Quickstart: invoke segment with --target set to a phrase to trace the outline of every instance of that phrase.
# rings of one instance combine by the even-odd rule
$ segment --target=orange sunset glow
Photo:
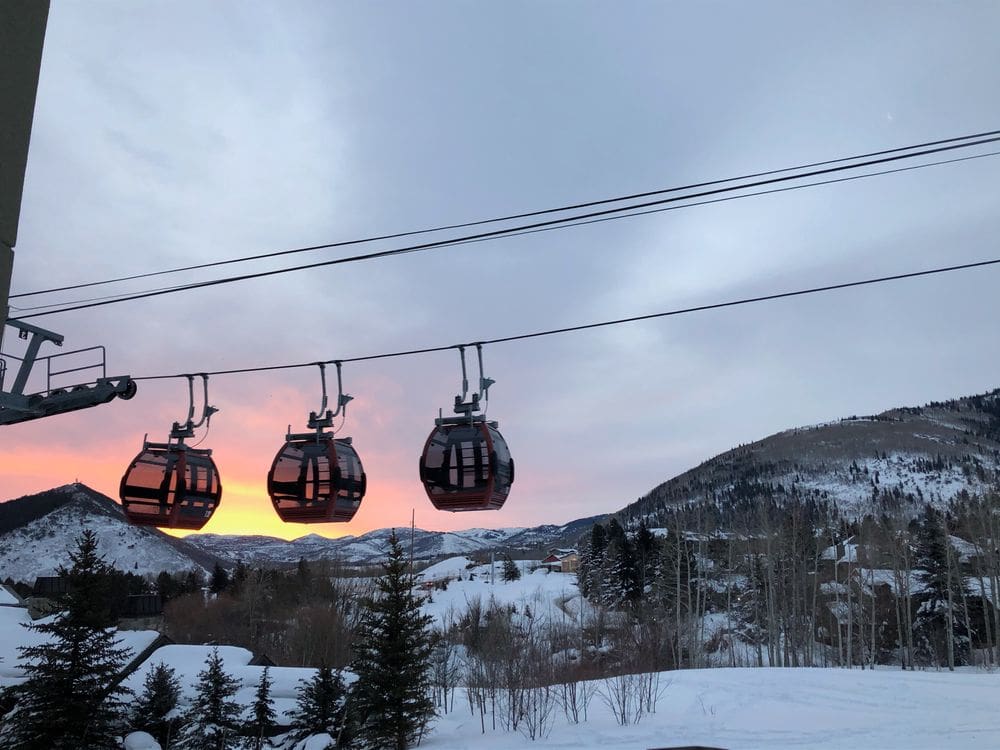
[[[312,371],[293,380],[307,381],[300,390],[284,383],[270,384],[263,400],[249,389],[234,391],[259,404],[255,409],[228,397],[233,380],[216,379],[209,401],[220,406],[221,412],[213,417],[207,435],[202,428],[189,444],[212,449],[223,487],[222,502],[201,532],[168,531],[178,537],[194,533],[261,535],[292,539],[309,534],[337,537],[362,534],[373,529],[408,526],[414,517],[417,527],[436,530],[454,530],[478,526],[519,526],[509,510],[517,510],[516,499],[505,512],[451,514],[438,512],[430,505],[417,476],[417,457],[433,420],[413,420],[403,439],[393,434],[392,406],[384,407],[361,398],[351,402],[342,434],[352,434],[368,475],[367,493],[355,517],[348,523],[294,524],[282,522],[275,513],[266,491],[266,474],[291,422],[292,431],[303,430],[307,411],[320,406],[308,383],[316,377]],[[183,380],[142,384],[135,400],[103,406],[116,428],[96,436],[87,434],[88,416],[85,412],[58,417],[63,426],[56,443],[51,443],[51,430],[41,421],[13,426],[0,435],[3,452],[0,464],[4,479],[3,495],[12,498],[79,481],[117,500],[120,477],[130,461],[140,450],[144,433],[152,442],[165,440],[170,422],[184,414],[171,399],[184,394]],[[391,386],[376,376],[355,382],[359,392],[376,389],[391,394]]]

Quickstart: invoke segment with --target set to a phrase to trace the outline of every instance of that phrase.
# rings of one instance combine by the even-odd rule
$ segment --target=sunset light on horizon
[[[136,397],[0,428],[0,502],[79,481],[118,501],[120,477],[148,439],[161,444],[189,409],[186,374],[209,373],[208,402],[220,410],[186,444],[212,450],[224,494],[204,533],[339,537],[391,526],[443,530],[554,525],[617,511],[717,454],[786,429],[983,392],[1000,386],[1000,350],[990,344],[1000,310],[997,269],[993,237],[1000,235],[1000,160],[987,145],[796,181],[807,165],[833,164],[984,131],[1000,122],[1000,98],[989,95],[1000,59],[988,33],[997,20],[986,4],[963,15],[929,4],[907,13],[904,25],[887,5],[857,4],[850,13],[790,3],[767,8],[733,3],[720,27],[716,4],[583,3],[571,14],[562,3],[368,5],[337,3],[54,2],[48,15],[11,283],[10,317],[65,335],[65,347],[43,344],[41,357],[92,347],[108,374],[136,378]],[[510,494],[499,511],[452,513],[434,510],[421,485],[417,461],[439,413],[449,416],[463,381],[457,346],[483,342],[484,376],[493,380],[485,419],[498,421],[516,467]],[[367,476],[367,492],[353,521],[340,524],[282,524],[266,492],[266,477],[287,432],[301,433],[322,399],[317,362],[343,361],[343,391],[353,397],[337,436],[351,436]],[[51,386],[71,388],[103,374],[74,367]],[[2,352],[23,357],[28,343],[7,327]],[[24,395],[50,389],[40,361]],[[759,172],[790,182],[750,189]],[[914,277],[863,285],[858,280],[908,274]],[[920,276],[917,272],[962,264],[968,268]],[[327,367],[331,408],[336,390],[334,369]],[[9,359],[4,384],[10,387],[18,360]],[[480,374],[471,362],[466,375],[474,390]]]

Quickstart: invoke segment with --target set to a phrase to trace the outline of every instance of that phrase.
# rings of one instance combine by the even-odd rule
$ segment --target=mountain
[[[242,560],[249,564],[286,565],[305,559],[311,561],[323,559],[335,560],[351,566],[377,564],[385,558],[391,529],[380,529],[358,536],[347,536],[333,539],[311,534],[289,541],[267,536],[243,536],[202,534],[186,537],[188,542],[206,552],[232,563]],[[431,560],[449,556],[487,553],[491,551],[502,551],[512,553],[544,553],[548,548],[573,545],[583,532],[607,516],[597,516],[571,522],[562,526],[550,525],[528,528],[472,529],[455,532],[438,532],[415,529],[413,535],[413,555],[415,560]],[[407,548],[410,542],[409,530],[401,528],[398,532]]]
[[[119,569],[152,576],[163,570],[174,572],[198,568],[210,572],[217,561],[225,565],[241,561],[255,565],[291,565],[303,558],[311,561],[329,558],[347,565],[367,565],[381,562],[388,547],[389,529],[376,530],[362,535],[330,539],[312,533],[292,541],[263,536],[196,534],[179,540],[153,528],[132,526],[125,520],[120,504],[79,482],[0,504],[0,579],[10,578],[31,583],[37,576],[53,575],[58,567],[69,563],[68,553],[83,527],[98,533],[101,554]],[[414,531],[414,558],[420,560],[493,551],[544,553],[550,547],[569,546],[601,516],[572,522],[561,526],[551,525],[530,528],[474,529],[457,532]],[[410,543],[408,530],[401,530],[405,543]]]
[[[1000,388],[989,393],[916,407],[895,408],[876,415],[848,417],[835,422],[788,430],[731,450],[661,484],[618,514],[625,519],[644,519],[649,526],[658,525],[673,506],[704,502],[731,509],[752,507],[755,502],[792,500],[825,503],[843,516],[853,517],[890,508],[917,511],[927,502],[941,506],[961,492],[979,495],[1000,487]]]
[[[32,583],[37,576],[53,576],[60,565],[70,565],[68,553],[84,528],[92,529],[98,536],[100,553],[118,569],[143,575],[154,575],[163,570],[177,572],[195,569],[211,572],[217,558],[179,539],[173,538],[155,529],[130,525],[125,519],[120,505],[102,494],[82,484],[75,483],[0,504],[0,578]]]

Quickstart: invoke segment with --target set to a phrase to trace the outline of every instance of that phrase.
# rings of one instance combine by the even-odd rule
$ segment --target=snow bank
[[[558,708],[550,735],[530,744],[538,748],[597,748],[611,750],[696,745],[744,750],[856,750],[863,747],[884,750],[977,750],[995,745],[1000,732],[1000,715],[995,708],[1000,697],[1000,675],[976,671],[944,672],[905,672],[890,669],[878,670],[742,668],[673,671],[660,674],[661,694],[656,713],[644,715],[638,725],[618,726],[599,694],[589,703],[588,721],[572,725]],[[438,719],[430,735],[420,743],[427,750],[505,750],[529,743],[521,734],[488,730],[482,735],[478,716],[471,716],[462,695],[457,697],[454,711]]]
[[[135,732],[128,735],[124,738],[124,746],[125,750],[161,750],[161,746],[152,736],[145,732]]]
[[[430,581],[448,578],[459,577],[475,564],[470,558],[463,556],[458,556],[445,559],[430,566],[415,576],[417,579],[421,579],[425,581]]]
[[[158,649],[126,679],[125,684],[137,693],[141,693],[146,676],[155,666],[162,662],[173,668],[181,685],[180,707],[182,711],[189,706],[195,693],[198,680],[198,673],[205,669],[207,659],[215,647],[196,645],[168,645]],[[251,652],[243,648],[231,646],[218,646],[218,650],[225,672],[241,682],[235,699],[247,706],[252,704],[264,667],[248,664],[252,659]],[[289,714],[295,709],[297,692],[300,682],[311,679],[317,670],[312,668],[270,667],[269,676],[272,682],[271,693],[279,723],[289,723]],[[348,683],[353,682],[354,676],[345,673],[344,680]]]

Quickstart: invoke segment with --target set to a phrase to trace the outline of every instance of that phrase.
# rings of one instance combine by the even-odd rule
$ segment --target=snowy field
[[[600,691],[607,688],[598,681],[584,721],[573,725],[559,706],[554,707],[551,727],[544,737],[532,741],[517,731],[492,730],[488,711],[484,735],[478,714],[472,713],[461,689],[455,696],[453,711],[438,718],[420,747],[430,750],[508,750],[512,748],[600,748],[604,750],[639,750],[699,744],[729,750],[822,748],[832,750],[914,750],[946,748],[971,750],[1000,747],[1000,675],[970,668],[954,672],[906,672],[888,667],[877,671],[826,669],[719,668],[665,672],[660,677],[661,693],[654,713],[647,713],[635,724],[620,727]],[[425,591],[422,609],[440,624],[461,612],[474,600],[514,608],[518,616],[546,620],[575,620],[581,603],[574,575],[531,570],[532,563],[521,563],[522,578],[504,583],[499,562],[491,578],[489,566],[476,566],[464,557],[447,559],[423,572],[418,579],[428,582],[448,581],[446,590]],[[211,647],[171,645],[158,649],[125,683],[138,691],[148,668],[161,661],[174,667],[183,686],[182,705],[187,703]],[[21,626],[28,614],[22,609],[0,605],[0,684],[14,684],[22,679],[17,663],[17,646],[37,642],[39,636]],[[226,671],[240,679],[239,701],[249,706],[262,668],[250,665],[251,653],[242,648],[220,646]],[[313,675],[312,669],[272,668],[274,703],[280,718],[287,719],[300,681]],[[134,653],[144,648],[157,634],[146,631],[122,633]]]
[[[515,561],[522,573],[520,580],[506,582],[502,580],[503,563],[495,563],[492,578],[489,565],[480,565],[470,569],[467,557],[448,558],[422,572],[417,578],[427,582],[448,578],[447,589],[424,592],[425,599],[421,610],[432,617],[439,628],[448,618],[465,612],[470,604],[478,600],[485,608],[492,601],[501,606],[511,607],[522,615],[527,607],[540,623],[549,620],[572,620],[579,615],[579,593],[575,574],[552,572],[541,569],[531,570],[537,561]]]
[[[662,673],[661,685],[665,685],[655,714],[645,714],[637,725],[619,727],[598,693],[591,701],[588,721],[573,725],[558,710],[549,737],[532,742],[518,733],[491,732],[487,713],[487,733],[482,735],[479,715],[472,716],[461,695],[456,698],[455,711],[438,719],[430,736],[420,746],[429,750],[497,750],[515,748],[600,748],[604,750],[637,750],[688,745],[699,745],[736,750],[769,750],[819,748],[826,750],[974,750],[1000,747],[1000,674],[977,671],[941,672],[903,672],[899,670],[787,669],[760,668],[688,670]]]

